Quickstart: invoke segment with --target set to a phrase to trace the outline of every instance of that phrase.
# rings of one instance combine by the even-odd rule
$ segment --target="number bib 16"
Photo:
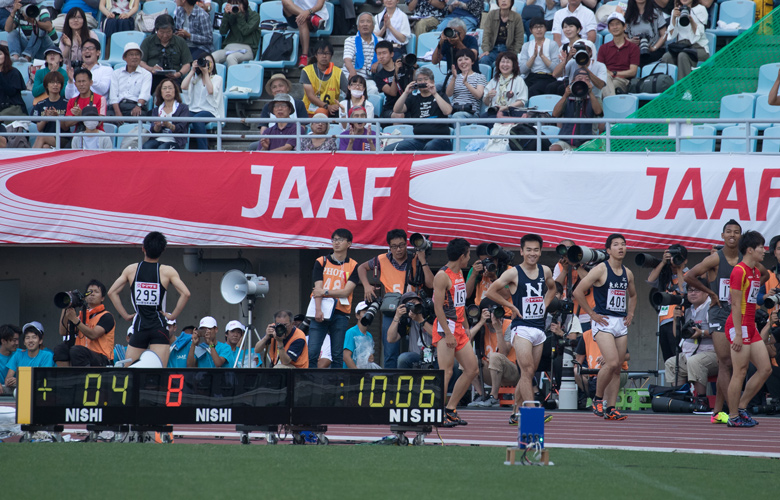
[[[544,318],[545,312],[544,300],[543,297],[522,297],[522,303],[523,309],[522,316],[524,320],[540,319]]]
[[[160,286],[158,283],[136,282],[134,285],[134,292],[135,304],[141,306],[156,306],[160,304]]]
[[[622,313],[626,312],[626,290],[620,289],[609,289],[607,297],[607,302],[606,309],[615,312]]]

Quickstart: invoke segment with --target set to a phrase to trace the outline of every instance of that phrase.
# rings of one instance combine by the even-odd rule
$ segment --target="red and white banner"
[[[401,228],[430,235],[438,247],[454,237],[464,237],[473,242],[494,241],[508,247],[517,247],[523,234],[530,232],[541,234],[549,248],[565,237],[587,246],[602,247],[609,233],[624,233],[632,249],[660,249],[678,241],[691,249],[706,249],[719,242],[724,221],[734,218],[746,229],[759,230],[767,239],[780,232],[780,172],[775,155],[568,154],[455,154],[438,156],[159,152],[103,152],[65,151],[46,153],[1,151],[0,155],[0,242],[16,244],[138,244],[149,230],[164,231],[172,244],[210,246],[328,247],[331,231],[343,226],[353,231],[355,247],[382,247],[388,229]]]

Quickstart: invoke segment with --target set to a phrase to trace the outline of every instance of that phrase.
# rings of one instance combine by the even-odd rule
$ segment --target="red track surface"
[[[553,420],[545,426],[545,446],[552,448],[583,448],[628,449],[648,451],[673,451],[756,456],[780,458],[780,417],[758,417],[759,426],[752,428],[729,428],[725,425],[712,425],[708,415],[662,414],[647,412],[626,413],[629,417],[623,421],[604,421],[587,412],[553,412]],[[454,445],[507,446],[517,442],[517,427],[508,425],[509,412],[505,410],[464,410],[458,411],[470,425],[453,428],[440,428],[439,432],[444,443]],[[174,427],[175,443],[214,443],[239,444],[239,437],[232,425],[183,425]],[[388,426],[360,426],[330,425],[326,434],[332,443],[375,441],[391,434]],[[426,444],[437,444],[441,442],[435,431],[426,438]],[[253,439],[263,437],[262,433],[252,433],[253,443],[261,443],[265,441]],[[67,425],[66,432],[74,432],[84,427]],[[280,443],[290,443],[289,437]],[[415,435],[410,432],[407,436],[411,439]]]

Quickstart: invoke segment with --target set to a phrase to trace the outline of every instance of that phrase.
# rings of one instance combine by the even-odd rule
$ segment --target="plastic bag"
[[[369,360],[374,353],[374,343],[373,338],[369,335],[354,336],[355,350],[353,358],[357,367],[363,369],[377,369],[381,367]]]

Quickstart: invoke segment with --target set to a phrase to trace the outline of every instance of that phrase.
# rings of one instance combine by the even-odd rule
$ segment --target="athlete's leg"
[[[723,405],[726,399],[730,382],[732,375],[732,364],[730,344],[724,332],[716,331],[711,336],[718,360],[718,371],[716,385],[716,395],[715,404],[713,408],[713,414],[717,414],[723,410]]]
[[[439,369],[444,370],[444,382],[445,400],[447,390],[448,390],[450,378],[452,377],[455,354],[454,349],[447,347],[443,337],[436,345]]]
[[[622,336],[614,339],[618,357],[618,367],[617,372],[605,389],[604,398],[606,408],[616,406],[616,402],[621,383],[620,370],[624,361],[627,348],[627,335]]]
[[[766,346],[762,340],[743,347],[743,349],[749,347],[750,357],[750,362],[755,366],[757,371],[751,376],[746,385],[745,389],[739,402],[739,408],[746,408],[749,403],[762,387],[772,372],[772,368]]]
[[[534,401],[533,377],[538,366],[542,351],[543,345],[533,346],[531,341],[518,335],[514,335],[513,344],[520,369],[520,378],[516,386],[513,413],[517,413],[517,409],[524,401]]]
[[[478,374],[478,365],[476,357],[470,343],[467,342],[461,350],[454,352],[454,356],[457,360],[460,366],[462,373],[455,383],[451,395],[451,397],[446,407],[451,410],[455,410],[458,403],[470,386],[472,381]]]
[[[170,345],[166,343],[167,344],[151,344],[148,349],[155,353],[159,357],[163,367],[167,367],[167,364],[170,352]]]
[[[619,374],[622,356],[620,357],[616,343],[615,337],[609,332],[600,331],[594,334],[594,337],[604,360],[597,376],[596,399],[604,399],[607,387],[612,383],[614,377],[619,379]]]
[[[732,419],[738,416],[739,403],[743,385],[750,359],[750,345],[743,345],[739,352],[731,348],[732,368],[732,375],[728,386],[727,397],[727,401],[729,409],[729,415]]]
[[[141,355],[146,349],[130,346],[128,345],[126,352],[126,358],[132,360],[131,364],[132,363],[137,362]]]

